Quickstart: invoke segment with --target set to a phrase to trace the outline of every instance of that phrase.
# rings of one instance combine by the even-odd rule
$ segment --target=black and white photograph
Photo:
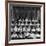
[[[8,42],[9,44],[13,44],[16,43],[14,44],[22,43],[26,43],[30,42],[28,43],[39,42],[43,42],[44,40],[44,16],[43,18],[44,14],[44,11],[43,13],[44,9],[44,5],[43,4],[39,4],[27,3],[9,3],[8,6]]]
[[[40,27],[41,23],[40,16],[41,18],[40,13],[40,8],[38,7],[31,7],[25,6],[27,7],[17,6],[12,6],[14,7],[10,10],[14,10],[12,11],[11,12],[12,16],[11,14],[11,38],[12,40],[21,39],[40,39],[41,31],[41,25]]]

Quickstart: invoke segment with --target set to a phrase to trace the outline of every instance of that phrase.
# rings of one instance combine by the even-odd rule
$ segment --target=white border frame
[[[29,43],[34,42],[43,42],[43,37],[44,33],[43,35],[44,29],[43,31],[44,25],[43,24],[44,20],[43,22],[44,17],[43,19],[43,13],[44,5],[42,4],[34,4],[22,3],[8,3],[8,22],[9,20],[9,5],[11,4],[15,5],[18,4],[23,5],[21,4],[26,5],[30,5],[41,6],[41,39],[27,39],[15,40],[11,40],[8,42],[9,44],[18,43],[26,43],[31,42]],[[8,27],[8,37],[9,35],[9,26]],[[9,21],[8,24],[9,25]]]

